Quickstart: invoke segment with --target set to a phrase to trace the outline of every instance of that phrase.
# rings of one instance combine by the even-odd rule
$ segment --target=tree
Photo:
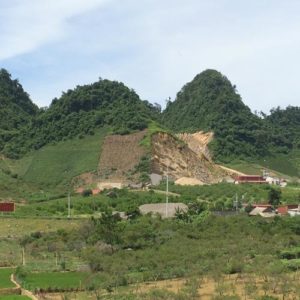
[[[106,243],[111,246],[111,250],[113,251],[114,250],[113,246],[121,242],[121,229],[119,225],[119,223],[121,220],[119,214],[113,214],[110,212],[102,212],[101,214],[101,218],[99,219],[92,219],[94,226],[95,230],[93,238],[96,242],[98,240],[102,240]]]
[[[281,194],[281,190],[276,189],[272,188],[271,188],[268,194],[268,203],[275,207],[279,205],[280,204]]]

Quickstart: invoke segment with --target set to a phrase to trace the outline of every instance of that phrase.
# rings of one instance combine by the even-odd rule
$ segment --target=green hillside
[[[270,142],[273,147],[278,151],[278,147],[281,152],[286,153],[293,149],[300,149],[300,107],[295,107],[289,106],[285,109],[282,109],[279,107],[275,109],[272,109],[270,115],[265,117],[265,121],[269,131],[272,132],[272,139]]]
[[[94,135],[60,142],[54,145],[49,145],[37,150],[31,152],[19,160],[1,160],[0,167],[2,166],[2,173],[0,170],[0,191],[3,196],[3,193],[16,195],[18,197],[19,193],[16,191],[17,185],[23,190],[23,198],[34,198],[37,193],[39,199],[42,197],[40,189],[58,193],[67,193],[69,189],[69,184],[73,178],[83,173],[96,171],[98,166],[102,143],[104,138],[108,131],[107,127],[97,130]],[[7,186],[11,187],[7,191],[4,191]]]
[[[46,146],[41,149],[30,154],[30,161],[22,177],[25,181],[39,184],[53,186],[66,184],[74,177],[89,171],[96,171],[98,165],[101,147],[102,143],[108,129],[103,128],[103,129],[97,131],[94,135],[86,137],[82,139],[74,139],[62,142],[55,145],[50,145]],[[27,157],[21,160],[26,160],[29,158]]]
[[[19,129],[30,122],[33,116],[35,116],[38,110],[37,106],[33,104],[28,95],[23,89],[21,84],[17,80],[13,80],[8,72],[4,69],[0,69],[0,152],[4,149],[5,145],[12,137],[16,135]]]
[[[158,118],[158,112],[156,108],[146,101],[142,101],[135,92],[119,82],[99,79],[100,80],[90,85],[78,86],[73,90],[69,90],[63,94],[59,99],[55,98],[52,102],[49,108],[40,110],[38,114],[32,120],[32,122],[25,127],[6,145],[4,155],[15,158],[20,157],[32,149],[39,149],[47,144],[51,143],[88,135],[93,135],[96,130],[105,126],[110,126],[115,133],[125,134],[131,132],[145,129],[150,121]]]

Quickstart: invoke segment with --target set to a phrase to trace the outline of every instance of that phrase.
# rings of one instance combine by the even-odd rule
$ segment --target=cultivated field
[[[244,276],[230,275],[217,278],[203,277],[196,277],[185,279],[184,278],[142,283],[125,287],[119,287],[110,293],[104,290],[86,292],[66,293],[65,295],[71,299],[83,300],[88,299],[94,300],[103,299],[121,299],[126,300],[149,299],[166,299],[183,300],[187,299],[202,300],[223,299],[233,300],[246,299],[244,300],[264,299],[268,300],[277,299],[287,299],[285,300],[299,299],[300,295],[300,291],[298,291],[300,278],[298,274],[289,275],[286,279],[292,282],[285,286],[282,285],[287,283],[273,280],[266,282],[260,277],[249,274]],[[63,295],[60,293],[44,294],[45,298],[51,300],[58,300]]]
[[[10,277],[11,275],[14,271],[14,269],[8,268],[0,268],[0,289],[3,288],[12,288],[16,286],[11,282]],[[0,298],[1,300],[1,295]]]
[[[37,273],[30,273],[22,283],[22,285],[31,290],[39,289],[43,289],[47,290],[47,289],[51,288],[51,290],[61,289],[65,290],[76,289],[81,289],[86,288],[86,282],[89,278],[89,274],[84,272],[41,272]]]

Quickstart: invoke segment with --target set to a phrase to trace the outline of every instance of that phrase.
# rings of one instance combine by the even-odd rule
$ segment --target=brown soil
[[[214,279],[206,277],[204,278],[198,278],[197,281],[199,285],[198,292],[198,297],[192,299],[210,300],[219,295],[223,292],[223,296],[230,296],[237,295],[243,299],[251,300],[257,298],[257,296],[263,296],[265,293],[262,287],[267,283],[259,277],[242,277],[244,276],[233,274],[235,275],[229,275],[225,277],[220,278],[217,283]],[[172,280],[166,280],[154,282],[144,283],[140,284],[136,289],[138,293],[146,293],[154,289],[165,289],[172,292],[177,293],[184,289],[188,282],[188,279],[174,279]],[[283,295],[279,292],[279,287],[275,284],[273,289],[267,291],[267,295],[275,297],[279,299],[283,299]],[[250,283],[253,285],[253,296],[245,295],[245,286]],[[290,291],[287,296],[286,294],[284,299],[299,299],[295,293],[295,291]],[[269,281],[270,287],[272,287],[272,283]],[[273,283],[276,283],[275,279]]]
[[[269,282],[264,281],[263,279],[249,274],[237,275],[232,275],[222,276],[216,280],[209,277],[205,277],[193,278],[193,282],[197,284],[197,296],[194,295],[192,299],[210,300],[217,296],[221,298],[227,296],[238,295],[240,299],[253,300],[257,298],[257,296],[263,296],[264,294],[275,297],[277,299],[294,300],[299,299],[299,292],[296,286],[288,292],[284,298],[280,290],[280,283],[274,278],[269,279]],[[122,294],[127,293],[138,295],[141,295],[141,299],[150,299],[144,295],[155,289],[167,290],[177,294],[185,291],[186,288],[189,284],[189,279],[182,278],[178,279],[174,279],[148,282],[144,282],[139,284],[134,284],[129,286],[124,291],[124,288],[120,288]],[[94,294],[80,293],[68,293],[69,299],[86,299],[97,300]],[[61,295],[53,293],[54,294],[46,294],[44,299],[55,300],[63,299]],[[290,280],[299,282],[299,274],[292,274]],[[248,290],[252,291],[252,295],[246,293],[244,288],[248,285]],[[119,295],[118,290],[113,293],[116,297]],[[101,295],[106,295],[107,294],[104,290]],[[270,287],[264,291],[266,285]]]
[[[123,181],[127,179],[127,173],[132,170],[139,163],[141,159],[146,153],[145,148],[140,145],[141,140],[143,139],[146,134],[146,131],[142,131],[140,132],[128,135],[111,135],[106,137],[102,147],[102,151],[99,164],[98,170],[98,174],[102,180],[113,180],[117,181],[119,180]]]
[[[176,186],[177,185],[203,185],[203,182],[195,178],[183,177],[180,178],[175,181]]]

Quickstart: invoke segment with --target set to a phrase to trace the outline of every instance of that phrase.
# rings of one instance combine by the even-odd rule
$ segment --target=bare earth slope
[[[146,130],[132,134],[128,135],[111,135],[106,137],[103,144],[102,149],[98,170],[98,174],[101,179],[106,179],[120,181],[124,181],[126,178],[126,173],[133,169],[139,163],[141,159],[146,153],[146,149],[140,145],[141,141],[146,134]]]

